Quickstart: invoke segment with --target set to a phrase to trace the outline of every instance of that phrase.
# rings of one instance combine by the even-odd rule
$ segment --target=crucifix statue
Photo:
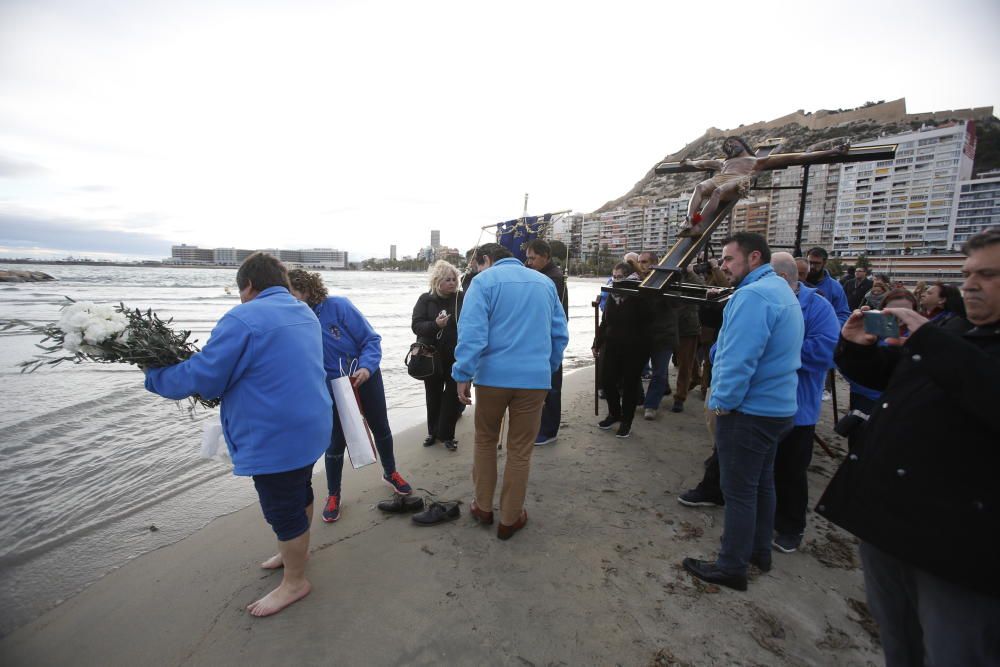
[[[687,225],[677,236],[699,236],[702,232],[700,223],[704,220],[712,220],[716,212],[730,202],[748,196],[754,178],[762,171],[777,169],[821,161],[828,157],[846,155],[850,144],[843,144],[833,149],[789,154],[773,154],[758,158],[742,138],[732,135],[724,140],[722,148],[726,156],[726,160],[694,160],[682,159],[679,164],[701,170],[718,171],[715,175],[697,185],[690,200],[686,219]]]

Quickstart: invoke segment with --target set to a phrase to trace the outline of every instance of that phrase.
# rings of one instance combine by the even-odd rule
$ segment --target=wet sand
[[[257,620],[244,607],[277,585],[280,574],[261,570],[258,562],[275,552],[274,538],[255,505],[217,520],[185,540],[137,558],[0,642],[0,652],[6,665],[426,665],[726,665],[881,665],[882,658],[867,611],[854,539],[811,512],[803,550],[789,555],[775,553],[771,573],[752,572],[749,592],[741,593],[697,582],[679,567],[684,556],[711,557],[717,552],[723,517],[721,508],[684,508],[676,497],[698,481],[710,449],[698,391],[691,392],[684,414],[669,413],[670,397],[655,422],[636,419],[631,439],[621,440],[597,428],[593,408],[593,370],[585,368],[565,378],[562,427],[557,444],[535,449],[527,502],[529,525],[506,543],[470,518],[473,411],[458,421],[459,451],[421,447],[423,427],[396,434],[397,467],[414,486],[463,503],[460,520],[427,528],[416,527],[407,516],[385,516],[373,506],[390,495],[376,466],[345,471],[342,520],[328,526],[315,516],[308,575],[314,587],[310,596],[275,616]],[[816,500],[837,465],[817,447],[810,470],[811,500]],[[819,433],[843,453],[846,443],[832,434],[830,403],[824,403]],[[321,461],[313,484],[319,499],[326,491]]]

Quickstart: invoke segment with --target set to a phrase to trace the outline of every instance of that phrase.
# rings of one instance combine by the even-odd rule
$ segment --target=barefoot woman
[[[196,394],[206,399],[221,397],[221,421],[236,475],[252,476],[265,518],[279,540],[279,554],[261,564],[266,568],[284,567],[281,585],[246,608],[254,616],[269,616],[307,595],[312,587],[304,575],[308,552],[313,496],[311,481],[313,465],[327,447],[331,425],[331,403],[322,362],[322,333],[314,313],[291,295],[285,267],[272,256],[254,252],[241,266],[236,276],[241,302],[219,320],[202,352],[174,366],[146,370],[145,387],[150,391],[177,400]]]

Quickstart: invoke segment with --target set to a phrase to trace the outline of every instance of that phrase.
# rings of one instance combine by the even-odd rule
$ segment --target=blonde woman
[[[429,291],[420,295],[413,309],[411,327],[420,342],[436,348],[440,371],[435,377],[424,380],[427,416],[427,437],[422,444],[426,447],[431,446],[440,440],[450,451],[455,451],[458,444],[454,437],[455,425],[458,419],[459,407],[456,384],[451,377],[451,371],[457,339],[457,322],[461,307],[462,295],[459,289],[459,274],[456,267],[440,259],[429,270]]]

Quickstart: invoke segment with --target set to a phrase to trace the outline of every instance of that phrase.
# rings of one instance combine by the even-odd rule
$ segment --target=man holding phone
[[[974,665],[1000,664],[1000,578],[995,576],[1000,528],[1000,488],[996,478],[1000,463],[1000,420],[996,419],[1000,398],[1000,227],[970,237],[964,248],[963,289],[968,318],[976,327],[961,335],[932,325],[918,313],[904,308],[887,308],[882,313],[896,317],[911,334],[901,346],[877,346],[878,336],[866,329],[866,314],[856,310],[844,325],[834,361],[854,380],[882,392],[859,436],[859,445],[845,460],[817,505],[817,512],[859,537],[868,603],[879,627],[887,665],[938,664]],[[869,315],[870,327],[887,323]]]

